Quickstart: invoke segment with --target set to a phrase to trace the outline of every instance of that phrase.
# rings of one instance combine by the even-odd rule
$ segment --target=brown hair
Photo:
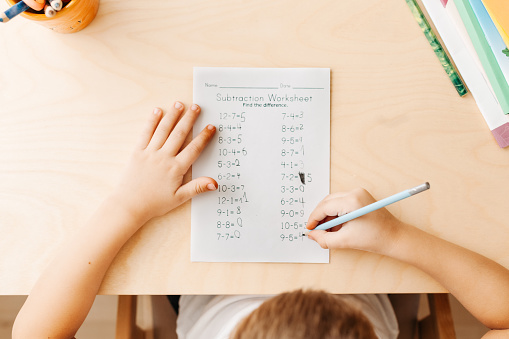
[[[284,293],[267,300],[248,316],[242,320],[232,334],[231,339],[306,339],[310,338],[317,339],[377,339],[372,325],[362,312],[348,302],[335,295],[319,291],[308,291],[298,290],[293,292]]]

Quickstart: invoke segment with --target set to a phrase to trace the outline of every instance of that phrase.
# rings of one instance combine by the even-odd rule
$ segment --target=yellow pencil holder
[[[74,33],[79,31],[89,25],[96,16],[99,6],[99,0],[71,0],[67,5],[52,18],[48,18],[45,14],[26,12],[19,14],[27,19],[31,20],[56,32],[61,33]],[[6,0],[10,7],[19,1],[11,0]]]

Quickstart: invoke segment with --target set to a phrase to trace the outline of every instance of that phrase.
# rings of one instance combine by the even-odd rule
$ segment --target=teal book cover
[[[504,54],[504,51],[506,48],[505,42],[497,29],[489,14],[481,0],[470,0],[473,10],[477,18],[486,38],[489,45],[501,69],[503,75],[506,81],[509,82],[509,55]]]
[[[454,0],[459,13],[477,53],[494,91],[497,99],[504,113],[509,115],[509,86],[506,80],[494,54],[487,40],[483,30],[473,9],[472,3],[475,1],[481,2],[481,0]]]

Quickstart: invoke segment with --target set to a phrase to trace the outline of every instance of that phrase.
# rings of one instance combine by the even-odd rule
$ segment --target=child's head
[[[377,338],[370,322],[357,308],[337,296],[320,291],[306,291],[298,290],[293,292],[281,294],[264,302],[261,306],[239,323],[231,339],[303,339],[314,338],[318,339],[359,338],[373,339]]]

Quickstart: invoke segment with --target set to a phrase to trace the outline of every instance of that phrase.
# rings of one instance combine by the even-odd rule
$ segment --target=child
[[[200,112],[200,107],[194,105],[184,114],[184,104],[177,102],[165,116],[158,107],[152,113],[120,183],[114,191],[101,205],[90,221],[70,238],[39,278],[17,317],[13,329],[13,338],[66,338],[73,338],[89,311],[105,274],[118,251],[133,234],[151,218],[165,214],[198,194],[217,189],[217,181],[208,177],[202,177],[183,184],[184,175],[214,135],[216,127],[209,125],[188,145],[181,150],[185,140]],[[370,338],[395,336],[393,314],[385,308],[385,300],[366,299],[366,307],[362,307],[362,295],[352,301],[349,296],[334,296],[322,292],[298,291],[271,298],[256,296],[241,296],[193,298],[181,300],[180,325],[182,335],[190,337],[194,328],[196,337],[269,338]],[[323,247],[332,249],[351,248],[380,253],[414,265],[432,276],[453,294],[475,317],[492,329],[484,338],[509,338],[509,271],[485,257],[435,237],[396,219],[387,210],[382,209],[336,227],[330,231],[312,231],[309,236]],[[371,203],[375,200],[364,190],[359,189],[352,192],[332,194],[324,199],[310,215],[307,227],[312,229],[322,222]],[[242,306],[238,324],[216,324],[221,318],[213,314],[232,314],[230,305]],[[215,327],[217,336],[209,332],[196,332],[196,324]],[[381,314],[374,316],[362,311],[369,308]],[[194,308],[205,309],[201,313],[185,311]],[[185,314],[194,319],[186,324]]]

